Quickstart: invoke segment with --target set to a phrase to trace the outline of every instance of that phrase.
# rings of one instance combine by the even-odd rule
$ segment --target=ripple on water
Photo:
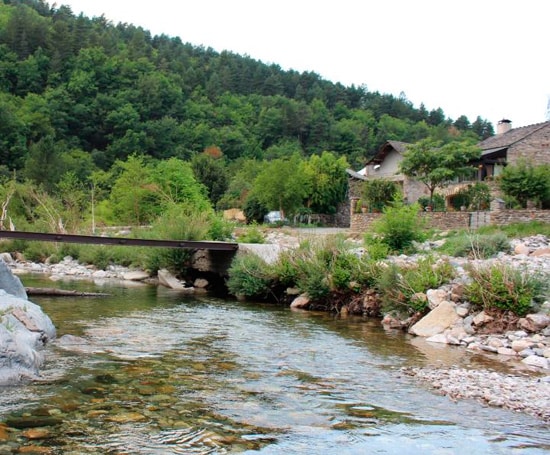
[[[122,312],[120,300],[116,311],[105,309],[106,315],[79,322],[78,333],[89,344],[90,350],[78,353],[59,349],[52,350],[45,376],[52,374],[50,382],[25,386],[10,404],[6,393],[0,393],[0,411],[3,415],[46,414],[62,421],[52,429],[55,436],[46,443],[54,453],[224,454],[228,453],[297,454],[324,453],[352,454],[361,453],[458,453],[466,443],[470,454],[544,453],[549,439],[541,435],[547,428],[533,420],[497,409],[482,408],[470,402],[451,403],[448,399],[419,388],[413,380],[400,374],[399,368],[405,359],[414,357],[419,351],[397,338],[386,338],[383,332],[370,333],[368,328],[356,322],[347,326],[319,315],[297,315],[282,309],[206,299],[144,305]],[[24,437],[14,428],[12,444],[24,444]]]

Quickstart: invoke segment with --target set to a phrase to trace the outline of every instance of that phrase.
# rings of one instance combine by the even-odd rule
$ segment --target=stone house
[[[404,142],[396,141],[386,141],[380,148],[377,154],[367,162],[364,168],[356,172],[348,169],[350,193],[350,197],[358,201],[361,197],[361,186],[362,182],[372,179],[384,179],[392,181],[400,187],[404,196],[408,202],[416,202],[420,197],[429,195],[427,188],[424,184],[402,174],[399,170],[399,164],[406,149],[409,144]]]
[[[489,181],[498,176],[507,164],[517,164],[522,159],[535,165],[550,164],[550,121],[517,128],[513,128],[510,120],[503,119],[497,124],[497,134],[478,143],[482,153],[480,159],[471,163],[474,170],[469,178],[463,178],[437,191],[441,195],[445,197],[448,206],[455,195],[468,186],[476,182]],[[422,196],[427,196],[428,192],[425,185],[405,176],[399,172],[399,164],[408,144],[403,142],[395,141],[388,141],[383,145],[375,156],[367,162],[365,167],[357,172],[347,170],[350,177],[350,198],[360,199],[360,191],[353,188],[359,188],[361,181],[377,178],[385,178],[399,184],[403,191],[404,196],[408,202],[415,202]]]
[[[488,177],[495,177],[499,175],[505,165],[510,164],[514,165],[523,160],[534,165],[550,164],[550,121],[512,129],[511,120],[501,120],[497,126],[497,134],[484,140],[478,144],[482,151],[481,159],[478,166],[480,170],[479,180],[484,180]]]

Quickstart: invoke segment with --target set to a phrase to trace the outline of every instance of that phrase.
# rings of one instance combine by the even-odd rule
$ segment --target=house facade
[[[511,121],[507,120],[501,120],[497,126],[497,133],[496,135],[486,139],[478,144],[482,151],[481,159],[479,164],[481,169],[480,180],[484,180],[488,177],[495,177],[499,175],[506,164],[515,165],[523,160],[534,165],[550,164],[550,121],[517,128],[512,128]]]
[[[399,169],[399,165],[402,159],[408,143],[397,141],[388,141],[382,145],[377,154],[367,162],[365,167],[359,171],[355,172],[348,170],[350,177],[350,196],[360,199],[361,195],[360,189],[351,189],[354,187],[360,188],[360,182],[375,179],[384,179],[395,182],[401,189],[405,198],[409,202],[416,202],[420,197],[429,195],[426,185],[402,174]]]

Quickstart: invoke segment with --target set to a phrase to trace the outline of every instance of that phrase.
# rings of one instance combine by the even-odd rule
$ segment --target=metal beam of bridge
[[[198,250],[235,251],[238,249],[238,244],[231,242],[205,241],[169,240],[161,240],[92,236],[87,235],[57,234],[19,231],[6,231],[0,230],[0,238],[7,238],[42,241],[89,244],[121,245],[128,246],[140,246],[170,248],[176,248]]]

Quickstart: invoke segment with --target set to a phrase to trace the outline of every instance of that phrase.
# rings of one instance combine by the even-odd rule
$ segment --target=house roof
[[[407,146],[411,144],[404,142],[391,140],[384,143],[380,148],[377,154],[367,162],[367,165],[374,164],[378,164],[384,161],[387,155],[393,150],[397,151],[398,153],[403,154],[406,150]]]
[[[502,134],[498,134],[481,141],[478,145],[482,150],[484,154],[487,152],[489,153],[497,151],[501,149],[507,148],[516,143],[526,138],[537,131],[550,125],[550,121],[545,122],[512,129]]]
[[[366,180],[366,179],[365,175],[358,172],[354,171],[351,169],[346,169],[346,172],[352,177],[359,180]]]

